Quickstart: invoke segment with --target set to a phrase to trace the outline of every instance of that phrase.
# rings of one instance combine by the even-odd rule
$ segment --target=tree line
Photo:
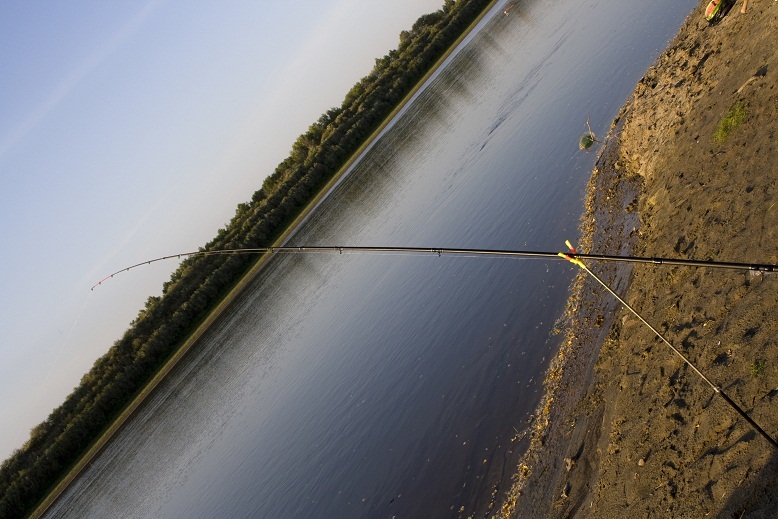
[[[29,514],[141,390],[226,294],[246,273],[256,259],[246,255],[222,256],[201,255],[186,258],[163,286],[162,295],[150,297],[126,331],[83,377],[71,394],[41,423],[32,429],[29,440],[0,466],[0,517],[22,517]],[[234,216],[200,251],[270,246],[297,217],[457,39],[489,4],[490,0],[446,0],[442,8],[419,18],[410,29],[401,32],[398,47],[376,61],[372,71],[349,90],[340,106],[329,109],[293,143],[290,154],[264,181],[248,202],[238,204]]]

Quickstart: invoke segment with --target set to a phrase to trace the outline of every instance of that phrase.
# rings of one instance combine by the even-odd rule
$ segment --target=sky
[[[0,459],[5,459],[28,439],[30,429],[45,419],[128,327],[149,296],[161,294],[162,284],[177,267],[177,261],[161,262],[125,273],[90,291],[90,287],[110,273],[148,259],[198,249],[233,217],[237,203],[247,202],[274,168],[287,157],[296,138],[327,109],[340,105],[348,89],[371,71],[375,60],[398,46],[400,31],[409,29],[419,16],[440,9],[444,0],[301,0],[292,4],[265,0],[204,0],[82,1],[0,2],[0,275]]]

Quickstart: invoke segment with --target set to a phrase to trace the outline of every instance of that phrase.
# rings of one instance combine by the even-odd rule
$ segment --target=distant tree
[[[0,465],[0,517],[22,517],[29,513],[99,435],[123,410],[254,262],[249,255],[195,256],[184,259],[162,288],[162,295],[149,297],[129,328],[92,367],[73,391],[42,423],[32,429],[29,440]],[[200,251],[269,245],[276,239],[348,160],[462,32],[488,4],[488,0],[446,0],[441,10],[420,17],[409,31],[400,32],[398,48],[377,59],[371,72],[350,89],[340,106],[328,109],[293,143],[290,154],[263,182],[249,202],[238,204],[233,217]]]

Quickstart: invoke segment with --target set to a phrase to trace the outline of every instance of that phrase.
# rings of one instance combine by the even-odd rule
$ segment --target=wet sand
[[[533,422],[530,449],[517,469],[513,488],[498,515],[505,517],[778,517],[778,451],[743,420],[693,371],[591,279],[582,274],[575,281],[565,317],[559,326],[565,340],[546,377],[546,396]],[[677,36],[648,71],[617,118],[600,153],[586,196],[586,211],[582,218],[580,252],[778,264],[778,11],[778,1],[751,0],[744,15],[739,1],[719,23],[710,26],[704,19],[705,0],[690,15]],[[618,292],[771,435],[778,434],[778,275],[702,268],[643,265],[632,267],[589,262],[589,266]],[[724,141],[715,137],[721,122],[736,104],[746,116]]]

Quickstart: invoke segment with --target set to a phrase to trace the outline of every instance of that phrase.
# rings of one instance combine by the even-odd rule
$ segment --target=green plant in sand
[[[762,359],[756,359],[750,367],[750,371],[751,375],[755,377],[761,375],[764,371],[767,365],[766,360]]]
[[[723,144],[734,130],[744,122],[748,114],[747,108],[744,101],[738,101],[730,107],[729,112],[722,118],[714,135],[714,141],[718,144]]]

